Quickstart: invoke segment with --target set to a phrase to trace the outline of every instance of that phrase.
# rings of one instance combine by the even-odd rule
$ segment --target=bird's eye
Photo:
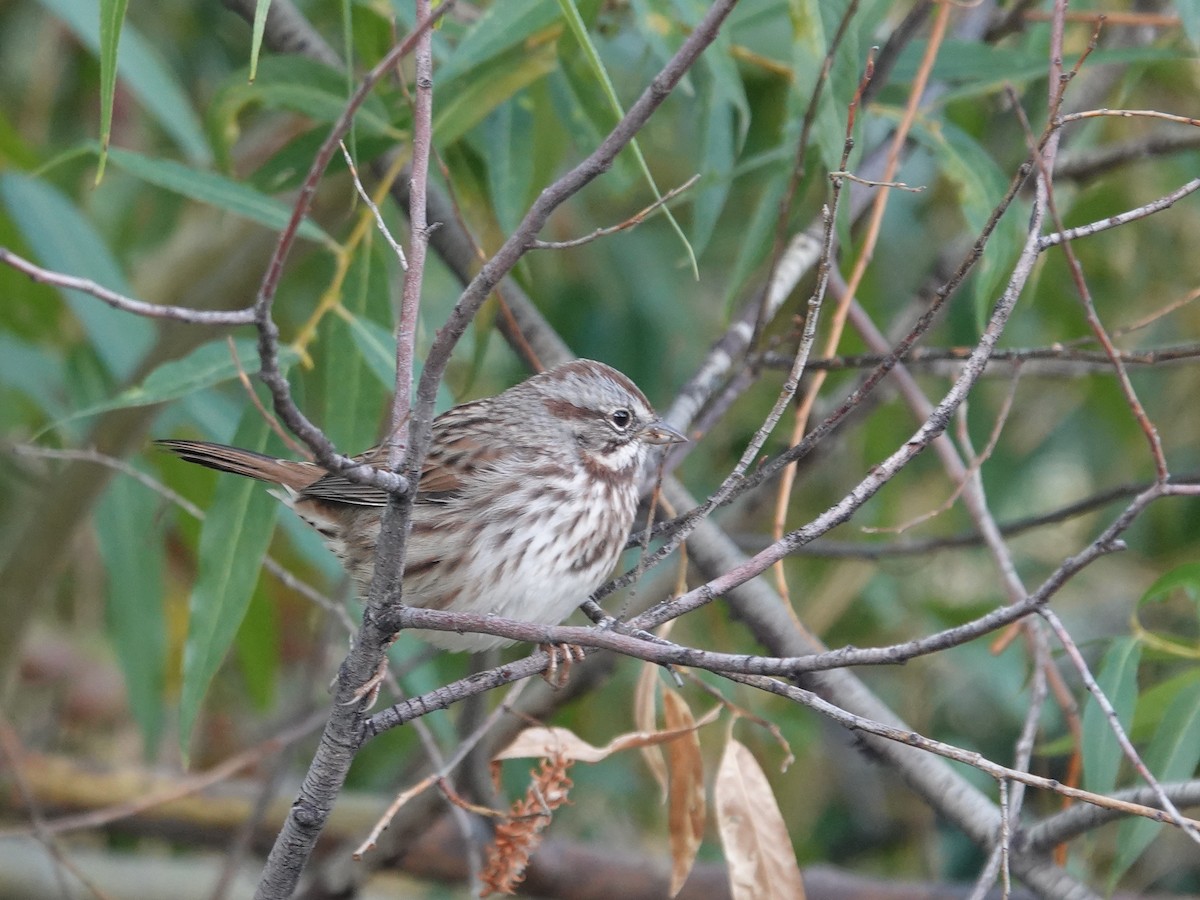
[[[628,409],[620,408],[611,413],[610,420],[617,428],[623,430],[628,427],[632,420],[632,414]]]

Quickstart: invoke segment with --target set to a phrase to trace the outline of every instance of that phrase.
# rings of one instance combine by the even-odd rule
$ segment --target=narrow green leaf
[[[1095,699],[1089,696],[1085,705],[1082,722],[1082,742],[1084,787],[1091,792],[1108,793],[1115,788],[1118,774],[1124,755],[1106,717]],[[1137,701],[1137,676],[1142,644],[1129,636],[1114,640],[1105,655],[1098,672],[1097,684],[1112,704],[1122,726],[1127,732],[1133,720]]]
[[[480,156],[486,160],[488,185],[497,222],[504,233],[510,233],[515,230],[527,208],[533,182],[534,156],[529,150],[530,136],[533,132],[533,114],[527,93],[523,92],[494,110],[475,133],[480,139],[472,144],[485,145],[488,151]]]
[[[239,628],[260,573],[261,563],[271,539],[278,502],[256,481],[223,474],[220,479],[201,531],[198,554],[198,579],[191,596],[187,637],[185,641],[180,709],[180,739],[185,757],[204,697]],[[259,451],[265,449],[269,428],[256,410],[249,408],[233,441],[237,446]]]
[[[299,188],[307,174],[312,161],[328,134],[328,129],[323,126],[318,126],[295,137],[264,162],[253,172],[247,175],[246,183],[266,194],[271,195]],[[397,143],[392,139],[378,136],[366,137],[356,134],[352,152],[358,168],[365,169],[367,164],[395,147]],[[336,173],[348,172],[343,156],[339,152],[333,158],[326,172],[326,180]]]
[[[723,29],[712,48],[701,57],[698,81],[699,87],[701,166],[704,178],[696,188],[691,236],[693,246],[698,254],[706,247],[729,194],[736,160],[745,140],[750,122],[750,108],[732,52],[730,36]]]
[[[1178,566],[1159,577],[1141,597],[1138,604],[1138,616],[1149,605],[1168,602],[1178,595],[1190,600],[1193,617],[1193,629],[1174,627],[1166,631],[1148,629],[1139,622],[1139,637],[1156,651],[1173,654],[1195,660],[1200,649],[1195,634],[1195,624],[1200,621],[1200,563],[1193,562]]]
[[[953,86],[938,99],[941,104],[1003,90],[1006,85],[1018,85],[1045,77],[1045,50],[1035,42],[1016,47],[1010,45],[998,47],[975,41],[949,41],[942,43],[931,76],[935,80]],[[1087,65],[1091,67],[1117,63],[1128,65],[1149,64],[1190,59],[1187,52],[1181,48],[1148,45],[1097,50],[1089,55]],[[915,77],[927,48],[927,41],[920,40],[909,43],[899,54],[892,77],[897,84],[907,83]],[[1069,70],[1078,60],[1078,54],[1064,55],[1064,67]]]
[[[560,140],[570,143],[577,154],[588,152],[602,141],[613,123],[613,118],[590,70],[580,54],[569,51],[560,54],[559,68],[546,80],[550,95],[552,126],[563,129],[566,134]],[[630,153],[617,155],[611,170],[606,175],[614,195],[624,194],[641,177]]]
[[[178,404],[168,404],[164,409],[164,421],[174,424],[175,420],[194,426],[200,434],[212,436],[217,440],[227,442],[232,439],[244,405],[244,397],[233,391],[198,391],[181,398]],[[164,427],[164,432],[168,431],[170,427]]]
[[[0,198],[39,262],[50,269],[89,279],[126,295],[133,294],[120,267],[97,231],[67,197],[48,184],[17,173],[0,173]],[[114,309],[82,292],[61,290],[61,294],[83,327],[88,339],[116,381],[128,377],[154,341],[154,326],[146,320]]]
[[[9,333],[0,333],[0,383],[5,389],[17,391],[32,399],[47,417],[63,416],[63,396],[64,392],[63,361],[58,355],[47,349],[28,343]]]
[[[470,79],[448,85],[438,96],[446,99],[440,103],[435,99],[433,132],[440,145],[447,145],[457,140],[486,117],[491,112],[518,92],[555,70],[558,62],[556,45],[552,43],[544,43],[528,48],[519,48],[486,65],[482,71],[473,73]]]
[[[396,365],[394,336],[389,330],[369,319],[349,314],[346,320],[354,341],[368,369],[385,388],[392,389],[395,385]]]
[[[1148,768],[1161,783],[1194,779],[1200,759],[1200,672],[1195,672],[1193,678],[1181,683],[1180,690],[1166,709],[1155,734],[1143,756]],[[1122,822],[1118,830],[1117,852],[1110,878],[1110,885],[1114,887],[1122,875],[1135,863],[1162,828],[1162,824],[1143,818],[1132,818]]]
[[[268,709],[274,700],[280,669],[279,623],[274,608],[260,583],[258,588],[253,591],[241,627],[237,630],[234,645],[238,666],[241,671],[249,698],[260,711]]]
[[[328,332],[317,345],[321,357],[319,365],[325,376],[324,428],[337,445],[352,453],[362,451],[376,442],[387,392],[391,390],[394,379],[386,384],[367,375],[356,347],[351,323],[337,316],[331,318]],[[388,293],[387,268],[373,249],[373,241],[367,241],[357,253],[346,284],[347,292],[342,305],[357,321],[368,320],[369,308],[381,301],[386,306]],[[371,303],[373,293],[377,302]],[[383,342],[381,337],[372,343]]]
[[[1163,574],[1148,588],[1139,602],[1139,606],[1161,601],[1177,590],[1183,590],[1192,601],[1200,600],[1200,561],[1180,565]]]
[[[167,637],[163,598],[163,562],[165,555],[163,531],[159,522],[159,501],[151,492],[131,478],[117,477],[111,483],[96,511],[96,534],[107,577],[107,626],[124,678],[131,711],[141,730],[146,759],[153,758],[162,732]]]
[[[494,3],[487,7],[458,44],[450,58],[437,71],[438,85],[449,85],[460,79],[465,83],[485,65],[504,55],[531,45],[541,45],[551,36],[561,32],[562,26],[558,12],[549,3]]]
[[[234,342],[238,364],[231,356],[227,342],[223,339],[204,344],[180,359],[165,362],[148,374],[141,384],[128,388],[112,398],[76,411],[52,424],[47,430],[58,428],[68,422],[116,409],[149,405],[174,400],[237,377],[239,373],[238,362],[247,374],[256,374],[259,370],[256,340],[242,337]],[[280,348],[280,366],[285,369],[298,360],[298,354],[287,346]]]
[[[803,118],[813,92],[816,88],[828,49],[829,38],[826,31],[820,0],[789,0],[789,13],[793,36],[791,63],[794,75],[788,97],[791,118],[798,123]],[[833,74],[831,70],[830,82],[822,89],[810,138],[811,146],[816,150],[822,172],[834,171],[839,164],[845,141],[846,114],[834,98]]]
[[[338,119],[345,107],[347,95],[344,73],[317,62],[296,56],[266,56],[259,60],[255,81],[248,82],[249,69],[233,73],[217,92],[209,106],[208,129],[218,156],[218,168],[229,169],[229,149],[236,141],[240,133],[238,118],[242,111],[253,106],[287,110],[301,114],[316,122],[330,123]],[[393,141],[404,138],[404,132],[391,123],[387,105],[374,93],[367,98],[355,116],[354,127],[370,135],[390,137]],[[400,108],[397,115],[407,116],[407,110]]]
[[[560,8],[573,35],[581,47],[604,91],[616,119],[620,119],[625,114],[610,78],[588,33],[574,0],[558,0]],[[669,210],[664,207],[663,214],[683,244],[695,279],[699,280],[698,264],[692,247],[682,229]],[[649,169],[636,138],[631,140],[629,146],[655,198],[660,200],[662,195]]]
[[[789,172],[789,165],[776,165],[747,216],[739,235],[739,247],[725,286],[725,307],[728,311],[740,295],[749,276],[766,258],[771,249],[771,234],[776,225],[779,207]]]
[[[250,186],[213,172],[197,170],[170,160],[150,158],[134,152],[113,148],[109,152],[112,162],[129,174],[146,182],[189,198],[228,211],[276,230],[284,229],[293,212],[290,206],[264,194]],[[336,241],[307,216],[299,225],[298,234],[302,237],[323,243],[329,247],[336,246]]]
[[[271,0],[257,0],[252,27],[252,36],[250,70],[248,81],[253,82],[256,77],[259,57],[265,29],[265,25]]]
[[[100,92],[100,135],[101,149],[95,183],[99,184],[102,179],[111,135],[112,113],[115,91],[119,42],[127,6],[127,0],[100,0],[99,44]]]
[[[695,189],[691,235],[691,240],[696,252],[703,252],[709,241],[729,193],[732,171],[735,160],[734,107],[720,99],[720,91],[709,81],[703,91],[705,96],[700,105],[702,111],[700,125],[701,169],[706,176]]]
[[[391,391],[395,385],[395,371],[396,367],[394,335],[386,328],[367,318],[348,315],[347,321],[354,341],[368,369],[386,390]],[[451,406],[453,401],[446,384],[442,383],[438,389],[437,411],[443,411]],[[422,366],[419,358],[414,365],[414,381],[420,377]]]
[[[191,161],[201,163],[211,158],[208,144],[187,93],[150,43],[132,25],[126,24],[120,30],[121,54],[113,54],[119,79]],[[42,5],[66,23],[85,46],[98,56],[102,56],[101,23],[94,0],[41,0]]]
[[[918,125],[911,130],[914,137],[933,151],[943,175],[950,180],[958,191],[959,206],[972,234],[979,234],[1007,189],[1007,179],[981,145],[965,132],[946,121],[934,132]],[[1012,264],[1019,253],[1023,237],[1021,219],[1010,208],[995,228],[974,273],[974,299],[977,322],[982,329],[995,303],[1000,286],[1007,278]]]

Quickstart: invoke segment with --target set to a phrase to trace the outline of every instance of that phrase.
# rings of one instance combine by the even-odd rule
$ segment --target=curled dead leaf
[[[668,811],[669,837],[672,859],[672,869],[669,896],[674,897],[684,885],[692,868],[703,837],[706,820],[706,803],[703,765],[696,722],[689,707],[681,695],[672,689],[663,693],[665,723],[670,731],[683,733],[681,737],[667,744],[669,778]]]
[[[642,733],[649,733],[655,729],[656,721],[655,700],[660,668],[657,664],[645,663],[642,667],[634,693],[634,706],[633,710],[635,727]],[[668,788],[667,766],[661,749],[656,745],[647,745],[640,748],[641,754],[652,776],[659,787],[662,801],[666,803]]]
[[[723,754],[714,788],[717,822],[727,862],[732,897],[736,900],[802,900],[805,895],[802,880],[784,820],[764,773],[748,749],[738,741],[730,739]]]
[[[559,756],[574,761],[594,763],[600,761],[617,752],[670,742],[714,721],[721,712],[722,707],[716,706],[699,719],[682,729],[642,732],[633,732],[620,735],[601,748],[584,741],[568,729],[557,727],[536,727],[527,729],[519,734],[513,742],[493,757],[495,761],[523,758],[547,758]]]

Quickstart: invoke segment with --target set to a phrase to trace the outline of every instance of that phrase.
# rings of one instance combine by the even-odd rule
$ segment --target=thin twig
[[[1093,109],[1059,116],[1056,121],[1056,125],[1063,125],[1094,118],[1110,117],[1129,118],[1146,118],[1159,119],[1194,126],[1200,126],[1200,119],[1196,118],[1167,113],[1156,110],[1100,109]]]
[[[514,685],[503,700],[470,735],[461,740],[450,757],[440,762],[436,771],[413,786],[399,793],[352,855],[354,859],[360,860],[376,847],[381,834],[389,825],[404,804],[434,784],[448,777],[481,742],[503,716],[511,713],[516,702],[530,682],[524,680]]]
[[[884,181],[867,179],[845,170],[829,172],[831,178],[846,179],[865,186],[895,189],[913,193],[921,193],[926,190],[926,186],[911,186],[899,181]]]
[[[328,471],[342,474],[350,480],[373,485],[394,493],[402,493],[409,488],[409,480],[390,471],[364,464],[340,454],[325,434],[311,422],[295,404],[289,383],[278,366],[278,329],[272,318],[272,307],[285,262],[297,235],[299,226],[310,207],[323,174],[352,123],[354,116],[378,81],[392,71],[397,62],[411,52],[426,32],[455,5],[455,0],[445,0],[431,15],[421,20],[405,40],[394,46],[364,78],[347,103],[315,157],[296,199],[289,222],[281,234],[265,272],[254,303],[254,320],[259,332],[260,377],[272,394],[276,412],[289,429],[311,449],[315,461]]]
[[[597,229],[582,237],[564,241],[552,241],[534,240],[530,245],[531,250],[559,249],[568,249],[589,243],[599,238],[635,227],[643,222],[650,214],[693,186],[701,176],[697,174],[692,176],[683,183],[668,191],[647,207],[625,220],[615,225]]]
[[[1170,476],[1160,436],[1140,400],[1116,349],[1098,314],[1081,266],[1068,238],[1059,242],[1083,308],[1087,323],[1111,361],[1117,381],[1135,419],[1147,440],[1159,479],[1164,481]],[[1038,157],[1042,176],[1039,182],[1043,186],[1047,211],[1060,234],[1067,235],[1055,202],[1049,166],[1045,158]],[[1033,136],[1020,104],[1015,104],[1015,110],[1026,134],[1027,141],[1032,142]],[[1195,179],[1196,187],[1200,187],[1200,179]]]
[[[200,520],[204,519],[204,512],[189,500],[160,481],[124,460],[99,452],[92,448],[68,448],[58,449],[26,444],[19,444],[12,447],[14,453],[24,456],[87,462],[105,466],[127,475],[182,509],[194,518]]]
[[[68,275],[43,268],[3,247],[0,247],[0,262],[30,277],[33,281],[88,294],[106,303],[113,308],[145,317],[169,319],[193,324],[230,326],[254,324],[256,318],[254,308],[227,311],[205,310],[155,304],[130,298],[88,279]]]
[[[373,200],[362,183],[357,168],[349,151],[344,141],[338,141],[357,192],[364,203],[372,213],[378,228],[398,259],[402,269],[408,269],[408,264],[403,249],[391,233],[378,206]]]
[[[268,426],[284,443],[291,451],[309,460],[311,455],[304,446],[300,444],[281,427],[278,421],[265,407],[259,399],[237,353],[236,346],[232,338],[227,336],[226,343],[240,384],[245,394],[255,409]]]
[[[1102,351],[1078,350],[1063,344],[1048,347],[997,349],[989,359],[989,368],[1021,368],[1025,374],[1041,376],[1060,373],[1074,377],[1098,370],[1112,372],[1111,358]],[[1118,356],[1125,365],[1152,367],[1170,362],[1192,360],[1200,357],[1200,343],[1139,350],[1117,350]],[[924,348],[914,347],[897,361],[911,368],[938,369],[942,363],[955,364],[945,368],[953,370],[971,354],[971,347]],[[877,367],[890,357],[887,352],[811,358],[807,368],[840,371]],[[759,365],[773,369],[790,367],[792,359],[790,355],[767,353],[755,360]],[[1171,304],[1170,308],[1155,313],[1152,319],[1156,319],[1197,298],[1200,291],[1194,291],[1184,300]],[[1151,323],[1143,320],[1134,326],[1114,330],[1114,335],[1126,333]],[[1059,363],[1059,367],[1039,366],[1038,363]]]
[[[1099,221],[1068,229],[1063,229],[1041,237],[1040,246],[1044,249],[1066,243],[1081,237],[1087,237],[1151,215],[1171,207],[1178,201],[1200,189],[1200,177],[1190,181],[1168,195],[1131,210],[1113,215]]]
[[[1045,607],[1038,610],[1040,616],[1048,623],[1088,691],[1100,707],[1123,753],[1139,774],[1154,791],[1161,806],[1158,819],[1168,818],[1181,828],[1194,843],[1200,845],[1200,824],[1184,817],[1163,789],[1161,784],[1145,764],[1133,745],[1107,697],[1099,687],[1073,638],[1053,610]]]
[[[420,36],[415,51],[415,95],[412,101],[412,155],[408,213],[410,224],[409,265],[405,267],[400,308],[396,329],[396,378],[388,428],[384,444],[388,452],[388,468],[398,470],[404,457],[408,442],[408,425],[410,420],[416,343],[421,295],[428,244],[429,224],[427,220],[426,187],[428,181],[432,134],[433,69],[432,62],[432,30],[426,30]],[[416,10],[419,21],[431,16],[431,0],[416,0]],[[410,466],[410,477],[415,477]]]
[[[1190,831],[1200,826],[1200,821],[1181,816],[1176,821],[1161,809],[1101,795],[1064,785],[1056,779],[1034,775],[995,763],[976,751],[969,751],[925,737],[913,731],[896,727],[848,712],[828,702],[814,693],[784,682],[760,676],[727,675],[731,680],[788,698],[821,714],[851,731],[860,731],[904,745],[918,748],[973,767],[999,780],[1003,779],[1045,790],[1100,807],[1161,822],[1177,824]]]

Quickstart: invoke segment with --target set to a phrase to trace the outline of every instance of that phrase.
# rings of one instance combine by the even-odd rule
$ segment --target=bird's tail
[[[269,483],[281,485],[293,491],[300,491],[324,475],[324,470],[311,463],[279,459],[255,452],[212,442],[188,440],[157,440],[155,444],[187,461],[221,471],[248,477]]]

